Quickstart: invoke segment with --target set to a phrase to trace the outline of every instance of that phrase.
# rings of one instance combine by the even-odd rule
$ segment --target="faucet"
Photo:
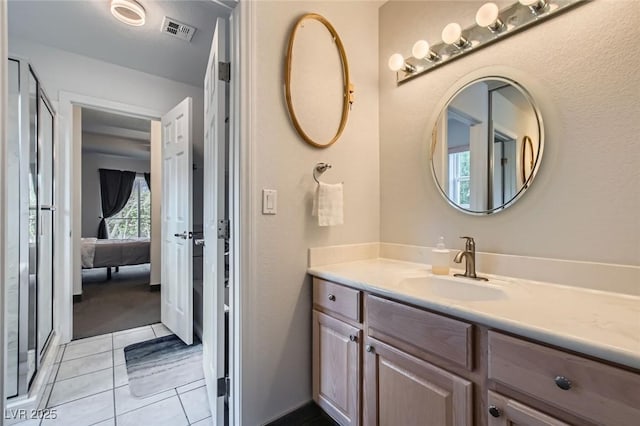
[[[488,281],[487,278],[477,276],[475,268],[475,240],[471,237],[464,236],[460,239],[466,239],[465,250],[458,252],[454,258],[454,263],[461,263],[463,258],[466,258],[465,267],[465,274],[454,274],[454,276],[470,278],[483,281]]]

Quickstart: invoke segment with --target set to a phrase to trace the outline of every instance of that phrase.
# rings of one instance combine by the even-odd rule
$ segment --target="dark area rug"
[[[102,268],[83,271],[83,293],[81,301],[73,304],[73,340],[142,326],[160,322],[160,291],[153,292],[149,290],[150,269],[148,265],[120,267],[120,272],[114,272],[111,280],[106,281],[106,269]]]
[[[268,424],[267,426],[338,426],[340,425],[336,422],[317,405],[313,402],[310,402],[302,407]]]
[[[204,378],[202,351],[202,343],[196,340],[192,345],[186,345],[181,339],[174,335],[170,335],[130,345],[124,348],[129,387],[131,394],[137,397],[146,397],[170,389],[179,387],[199,380]]]

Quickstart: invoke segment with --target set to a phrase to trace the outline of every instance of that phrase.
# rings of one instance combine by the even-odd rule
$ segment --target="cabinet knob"
[[[374,351],[374,347],[370,345],[366,345],[365,350],[367,351],[365,352],[373,353]]]
[[[331,294],[330,295],[329,293],[328,298],[331,301],[335,301],[336,299],[335,295]]]
[[[500,417],[501,415],[501,410],[497,407],[494,405],[490,405],[488,410],[490,415],[496,418]]]
[[[571,389],[572,385],[571,381],[567,378],[563,376],[556,376],[555,380],[554,378],[555,383],[559,388],[563,390],[567,390]]]
[[[353,335],[350,335],[349,338],[351,342],[356,342],[357,340],[357,336]]]

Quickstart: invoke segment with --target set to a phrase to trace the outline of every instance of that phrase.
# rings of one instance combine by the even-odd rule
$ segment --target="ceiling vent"
[[[193,27],[180,22],[172,18],[165,16],[163,20],[162,25],[161,32],[165,33],[183,40],[187,41],[191,41],[192,38],[196,30],[197,29]]]

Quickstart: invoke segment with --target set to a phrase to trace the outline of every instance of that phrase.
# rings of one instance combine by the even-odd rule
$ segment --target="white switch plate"
[[[262,214],[268,214],[275,215],[277,212],[277,191],[272,189],[263,189],[263,205]]]

